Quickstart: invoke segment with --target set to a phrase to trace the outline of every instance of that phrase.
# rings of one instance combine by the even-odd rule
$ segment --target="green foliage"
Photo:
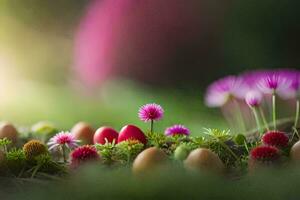
[[[249,154],[246,150],[244,145],[239,145],[234,142],[234,137],[230,132],[229,130],[207,129],[205,129],[206,141],[204,146],[210,149],[216,153],[224,163],[228,169],[237,168],[237,166],[240,166],[241,160],[244,155]]]
[[[246,143],[244,142],[248,142],[247,141],[246,137],[242,134],[239,134],[235,136],[234,139],[235,143],[239,145],[243,145]]]
[[[133,140],[128,140],[117,144],[116,147],[116,154],[119,160],[122,160],[127,162],[128,163],[134,160],[137,155],[144,149],[144,144],[140,143],[139,141]]]
[[[108,142],[103,145],[101,144],[96,144],[95,146],[97,150],[101,156],[101,158],[104,163],[109,165],[115,162],[117,158],[115,157],[116,153],[116,147],[115,142],[111,143],[108,143]]]
[[[7,152],[6,157],[7,166],[11,173],[12,173],[16,176],[18,176],[21,172],[21,171],[25,169],[26,165],[26,158],[24,153],[22,149],[18,149],[14,148]]]
[[[12,142],[12,141],[6,138],[2,138],[1,140],[0,138],[0,146],[4,152],[7,152],[7,146],[11,144]]]
[[[103,145],[99,144],[95,145],[97,149],[101,156],[102,160],[104,163],[109,165],[114,164],[122,164],[120,165],[128,164],[133,161],[138,154],[144,149],[144,145],[138,141],[136,140],[128,140],[117,144],[113,143],[107,143]]]
[[[154,146],[160,148],[164,148],[168,142],[168,137],[163,134],[159,133],[152,132],[148,132],[147,131],[146,136],[148,140],[148,146]]]
[[[37,172],[44,172],[44,173],[60,175],[66,174],[66,167],[63,165],[57,163],[53,161],[50,155],[51,154],[43,154],[36,157],[35,156],[36,164],[36,168],[38,168]]]
[[[217,141],[222,141],[224,142],[232,139],[232,135],[230,134],[230,130],[226,130],[212,129],[207,129],[205,128],[204,134],[209,137],[209,139]]]

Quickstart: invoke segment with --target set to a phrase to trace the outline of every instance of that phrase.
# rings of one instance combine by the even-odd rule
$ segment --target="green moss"
[[[17,176],[20,174],[23,169],[25,169],[26,165],[26,158],[24,153],[22,149],[17,149],[15,148],[11,150],[6,154],[6,160],[7,166],[10,172]]]

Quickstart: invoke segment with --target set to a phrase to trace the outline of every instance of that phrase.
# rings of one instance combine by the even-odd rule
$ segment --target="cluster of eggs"
[[[133,140],[138,141],[146,146],[145,148],[135,159],[132,166],[133,172],[139,174],[155,170],[168,165],[169,161],[169,157],[162,149],[155,147],[147,147],[147,138],[141,129],[133,125],[126,125],[118,132],[113,128],[104,126],[95,131],[89,123],[79,122],[73,127],[71,132],[73,133],[76,139],[81,140],[83,144],[93,145],[92,144],[120,143],[124,141]],[[185,168],[194,171],[208,171],[218,173],[224,172],[225,166],[219,156],[209,149],[204,148],[200,148],[190,151],[184,147],[184,144],[177,147],[174,153],[174,159],[182,161]],[[0,125],[0,138],[6,138],[12,141],[12,145],[16,145],[18,140],[18,131],[11,123],[3,122]],[[292,146],[290,153],[290,157],[292,161],[300,161],[300,140]],[[45,147],[44,145],[42,151],[46,151]],[[31,150],[28,155],[32,155]],[[28,146],[24,145],[24,149]],[[32,148],[28,149],[32,150]]]
[[[71,133],[73,133],[74,134],[76,139],[80,140],[85,144],[102,144],[115,142],[116,143],[120,143],[120,142],[132,139],[137,140],[145,145],[147,144],[147,140],[145,135],[142,130],[137,127],[133,125],[127,125],[123,127],[119,133],[114,129],[110,127],[105,126],[100,128],[95,131],[94,130],[90,125],[84,122],[79,122],[79,123],[75,125],[72,129]]]
[[[80,122],[74,126],[71,132],[75,135],[76,139],[82,140],[87,144],[100,144],[111,143],[113,142],[118,143],[129,140],[137,140],[145,145],[147,144],[147,139],[145,135],[142,130],[137,127],[133,125],[127,125],[123,127],[119,133],[114,129],[110,127],[101,127],[95,131],[93,129],[88,123]],[[203,148],[199,148],[190,152],[185,152],[184,164],[185,168],[189,170],[222,172],[225,168],[225,167],[221,160],[215,153],[208,149]],[[132,166],[133,172],[136,174],[143,174],[147,172],[154,171],[163,167],[167,166],[169,161],[169,157],[164,151],[159,148],[155,147],[149,147],[142,151],[135,159]],[[181,148],[179,145],[178,151],[174,153],[176,157],[176,155],[185,151],[185,149],[180,150]]]

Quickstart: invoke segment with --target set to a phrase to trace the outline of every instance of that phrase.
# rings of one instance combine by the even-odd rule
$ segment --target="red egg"
[[[118,138],[118,134],[119,135],[117,131],[110,127],[102,127],[98,129],[94,135],[93,142],[94,140],[94,144],[98,143],[101,144],[105,144],[107,142],[112,143],[113,141],[117,142]]]
[[[147,144],[147,140],[145,134],[137,127],[133,125],[126,125],[128,126],[124,126],[121,130],[118,139],[118,143],[123,141],[130,140],[137,140],[144,144]]]

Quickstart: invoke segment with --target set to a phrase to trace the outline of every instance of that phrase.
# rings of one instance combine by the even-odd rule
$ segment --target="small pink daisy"
[[[248,106],[251,107],[257,107],[261,104],[262,98],[262,94],[259,92],[255,90],[250,90],[252,91],[247,92],[245,98],[245,100]]]
[[[245,91],[248,91],[248,86],[242,78],[234,76],[228,76],[213,82],[208,88],[205,97],[205,102],[207,106],[212,107],[221,107],[227,103],[230,98],[244,99]]]
[[[286,69],[284,70],[279,70],[278,73],[283,77],[284,77],[290,81],[290,87],[285,90],[279,91],[279,94],[282,98],[287,99],[299,98],[300,96],[300,72],[296,70],[290,69]]]
[[[147,104],[142,106],[139,110],[138,115],[141,121],[148,122],[150,121],[151,122],[151,126],[150,130],[152,134],[153,132],[153,122],[156,121],[157,121],[163,118],[164,112],[163,108],[160,105],[153,103],[149,104]]]
[[[184,126],[182,125],[174,125],[170,127],[165,130],[165,135],[169,136],[180,135],[190,135],[190,130]]]
[[[49,146],[49,150],[54,150],[59,148],[63,146],[65,146],[70,149],[72,149],[78,146],[78,144],[80,141],[75,139],[75,136],[69,132],[62,132],[58,133],[50,139],[48,143],[47,143],[50,147]]]
[[[289,79],[281,73],[277,72],[279,71],[274,71],[272,72],[266,73],[265,75],[261,77],[257,84],[257,86],[261,91],[262,93],[269,94],[280,93],[290,88],[291,84],[291,80]]]
[[[163,116],[164,112],[163,108],[160,105],[153,103],[144,105],[139,109],[139,113],[138,113],[140,120],[144,121],[145,122],[153,121],[157,121],[161,119]]]

